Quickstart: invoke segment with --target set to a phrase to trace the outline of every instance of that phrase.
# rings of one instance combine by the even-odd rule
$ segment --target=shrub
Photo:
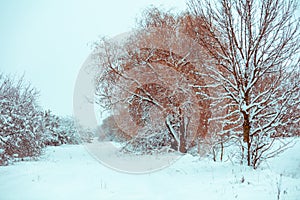
[[[43,145],[42,138],[42,133],[41,114],[40,109],[37,104],[38,91],[29,84],[25,82],[22,76],[17,82],[13,78],[0,74],[0,165],[6,164],[10,161],[18,158],[33,157],[40,155]]]

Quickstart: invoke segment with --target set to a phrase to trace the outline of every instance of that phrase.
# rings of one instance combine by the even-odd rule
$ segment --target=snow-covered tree
[[[42,121],[43,123],[43,141],[45,145],[56,146],[64,144],[78,144],[82,142],[88,142],[92,139],[93,135],[92,131],[79,127],[78,123],[76,123],[76,120],[72,117],[63,117],[52,114],[50,110],[48,110],[44,112]]]
[[[198,76],[199,70],[188,61],[193,59],[195,52],[192,46],[196,44],[182,33],[184,29],[182,19],[171,14],[162,12],[156,9],[145,12],[145,20],[140,22],[141,28],[129,36],[125,36],[121,42],[104,40],[96,45],[95,61],[101,70],[96,82],[97,86],[96,92],[98,103],[106,109],[113,111],[114,117],[117,124],[121,130],[130,136],[129,138],[137,139],[142,146],[141,141],[148,142],[157,147],[164,146],[160,144],[168,145],[177,151],[186,152],[188,148],[194,145],[196,138],[200,135],[205,136],[207,132],[207,126],[208,118],[211,113],[209,109],[209,104],[203,103],[201,98],[201,94],[197,95],[198,89],[192,85],[199,84],[203,84],[203,80]],[[197,58],[205,58],[204,53]],[[152,138],[150,141],[145,138]],[[205,93],[205,89],[200,89]]]
[[[29,84],[26,84],[23,78],[16,81],[13,78],[0,74],[0,150],[0,164],[5,164],[9,159],[18,158],[30,157],[39,155],[43,146],[42,139],[42,125],[41,123],[42,117],[40,113],[40,109],[37,104],[38,91]]]
[[[17,80],[11,77],[0,74],[0,165],[6,164],[11,160],[18,159],[22,159],[26,157],[35,157],[40,155],[42,148],[47,145],[78,144],[82,142],[90,142],[94,135],[92,131],[86,128],[77,126],[76,120],[71,117],[60,117],[53,114],[49,110],[44,112],[41,109],[38,105],[38,93],[36,89],[24,81],[23,77]]]
[[[60,142],[58,138],[58,128],[60,125],[59,117],[53,114],[52,114],[50,110],[46,110],[48,111],[44,111],[43,116],[43,121],[42,119],[43,125],[43,136],[44,136],[43,140],[45,145],[59,145],[60,143]]]
[[[227,132],[232,136],[243,139],[242,151],[246,150],[246,156],[247,164],[256,168],[262,159],[276,155],[282,148],[269,152],[278,135],[290,135],[299,133],[299,106],[300,100],[299,84],[300,80],[299,67],[300,40],[299,35],[299,18],[294,14],[298,3],[293,0],[216,0],[212,1],[192,0],[188,4],[192,15],[191,21],[195,38],[203,48],[212,57],[211,63],[206,65],[207,73],[203,75],[212,80],[211,84],[206,86],[223,90],[210,97],[216,103],[225,102],[228,115],[215,119],[223,122],[223,132]]]

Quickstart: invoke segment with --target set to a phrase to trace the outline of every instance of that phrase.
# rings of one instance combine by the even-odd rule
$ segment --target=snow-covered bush
[[[57,138],[61,145],[62,144],[79,144],[80,142],[80,136],[75,123],[74,119],[70,117],[61,117],[60,120],[60,124],[57,130]]]
[[[26,157],[36,157],[40,155],[42,148],[48,145],[74,144],[78,144],[82,141],[87,142],[91,141],[93,134],[90,130],[85,129],[81,127],[77,127],[75,119],[71,117],[59,117],[53,114],[49,111],[42,112],[37,102],[38,94],[37,90],[28,83],[25,83],[23,77],[17,80],[0,73],[0,165],[4,165],[14,160],[23,159]]]
[[[37,103],[38,92],[30,84],[26,84],[22,77],[17,81],[0,73],[0,150],[0,165],[6,164],[10,160],[18,158],[31,157],[38,156],[41,152],[43,146],[42,135],[41,113]]]
[[[76,124],[76,120],[74,118],[70,117],[59,117],[53,114],[52,114],[49,110],[44,113],[43,117],[44,131],[44,144],[47,145],[52,146],[56,146],[64,144],[79,144],[82,142],[90,142],[93,136],[93,132],[89,130],[81,127]]]
[[[175,145],[175,141],[171,137],[167,129],[161,131],[160,127],[149,127],[144,129],[144,131],[141,130],[138,135],[135,136],[126,134],[125,132],[120,129],[115,121],[113,116],[110,116],[103,120],[103,121],[96,131],[96,133],[100,141],[112,141],[121,143],[125,144],[121,150],[122,152],[140,154],[150,154],[158,152],[171,150],[171,148],[175,149],[173,146]]]
[[[130,140],[126,142],[125,146],[121,149],[122,152],[126,152],[138,154],[150,154],[162,152],[174,151],[174,147],[173,149],[171,148],[172,144],[172,139],[167,131],[163,132],[161,132],[153,130],[154,131],[148,131],[145,133],[141,133]]]
[[[58,137],[57,130],[59,126],[59,117],[52,114],[50,110],[48,110],[43,113],[43,133],[43,137],[44,135],[43,141],[45,145],[54,146],[59,145],[60,141],[59,143]]]

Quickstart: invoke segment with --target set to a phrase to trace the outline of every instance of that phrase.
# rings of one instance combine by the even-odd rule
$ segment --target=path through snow
[[[67,145],[59,147],[48,147],[42,158],[38,161],[20,162],[10,166],[0,167],[0,200],[54,200],[81,200],[85,199],[90,200],[104,200],[109,199],[114,200],[139,200],[188,199],[231,200],[235,199],[248,200],[277,200],[278,186],[281,191],[280,200],[300,200],[300,141],[291,149],[289,149],[278,157],[271,160],[269,164],[272,168],[259,169],[255,171],[250,168],[238,165],[234,165],[229,162],[223,163],[213,162],[207,159],[201,159],[188,155],[183,156],[171,166],[155,172],[138,175],[118,172],[102,165],[87,152],[85,147],[79,145],[75,146]],[[117,155],[111,154],[112,158]],[[279,174],[284,174],[281,178]]]

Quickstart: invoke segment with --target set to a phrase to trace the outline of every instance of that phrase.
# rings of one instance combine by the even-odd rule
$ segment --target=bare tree
[[[216,0],[212,1],[204,0],[189,0],[189,6],[192,18],[194,37],[204,48],[211,57],[213,61],[205,68],[209,71],[204,75],[213,80],[214,84],[209,85],[209,87],[222,88],[223,92],[211,97],[215,102],[227,101],[228,114],[217,120],[223,120],[223,131],[243,139],[245,146],[242,150],[246,149],[247,164],[256,168],[262,159],[275,155],[281,150],[282,146],[273,152],[269,151],[278,135],[290,134],[289,132],[299,132],[299,105],[300,101],[299,82],[299,52],[300,48],[299,27],[299,19],[294,15],[298,4],[293,0]],[[203,37],[203,30],[206,30]]]

